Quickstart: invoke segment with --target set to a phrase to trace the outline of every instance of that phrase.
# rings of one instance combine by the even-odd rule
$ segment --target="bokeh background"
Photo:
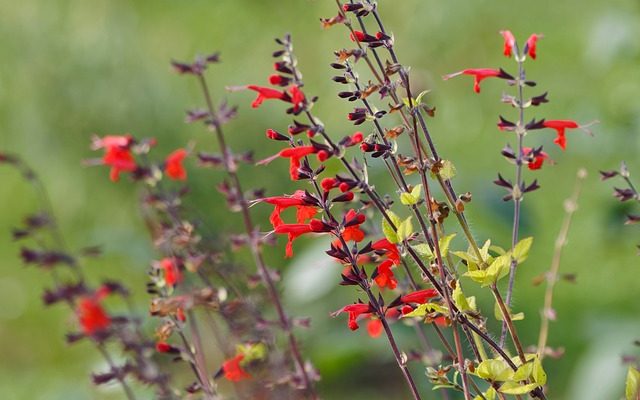
[[[549,267],[553,245],[577,169],[584,166],[590,172],[563,257],[562,272],[577,274],[577,283],[559,283],[555,303],[558,320],[551,325],[550,346],[566,348],[564,358],[546,361],[551,399],[617,399],[622,395],[624,376],[621,354],[635,354],[632,341],[640,337],[639,262],[634,245],[640,241],[639,228],[622,225],[626,209],[611,197],[613,183],[599,181],[597,170],[616,168],[623,159],[640,175],[640,3],[635,0],[490,1],[380,0],[380,8],[388,28],[395,34],[398,54],[411,68],[415,88],[432,90],[427,101],[438,108],[436,118],[429,121],[440,152],[457,165],[456,188],[474,193],[469,215],[476,237],[508,246],[512,205],[501,201],[502,192],[490,183],[499,171],[510,177],[514,170],[498,154],[508,136],[496,129],[497,114],[512,116],[514,111],[499,102],[503,83],[484,81],[481,96],[473,93],[470,77],[443,82],[441,76],[464,68],[503,66],[513,71],[514,63],[502,57],[500,29],[510,28],[521,42],[532,32],[543,33],[537,61],[526,64],[530,78],[539,82],[530,95],[549,90],[550,104],[527,113],[531,116],[599,122],[592,137],[578,131],[568,132],[568,150],[563,153],[552,144],[553,132],[539,131],[529,137],[530,143],[543,144],[557,164],[534,173],[544,188],[524,201],[522,236],[535,235],[533,254],[519,272],[514,309],[528,316],[517,325],[525,344],[536,343],[544,288],[531,285],[532,278]],[[315,110],[336,138],[355,131],[344,118],[350,107],[334,96],[339,87],[330,81],[333,50],[349,45],[344,29],[321,30],[318,18],[335,15],[333,0],[191,0],[187,1],[77,0],[0,0],[0,150],[18,153],[31,163],[46,182],[67,241],[76,247],[101,244],[106,256],[90,265],[91,277],[121,277],[134,289],[141,314],[146,309],[145,270],[154,255],[137,206],[139,192],[125,179],[116,185],[108,181],[106,169],[81,167],[81,160],[92,156],[87,148],[91,134],[130,132],[141,137],[155,136],[164,152],[193,141],[200,150],[213,149],[213,140],[197,126],[185,126],[183,110],[201,104],[195,82],[172,74],[168,61],[220,50],[224,61],[210,75],[216,96],[240,105],[240,117],[229,126],[231,145],[238,149],[253,148],[259,158],[272,154],[277,148],[262,138],[265,127],[284,128],[288,122],[274,105],[251,111],[252,93],[225,93],[224,86],[264,82],[271,69],[272,38],[292,32],[308,92],[321,98]],[[50,281],[40,271],[22,266],[8,230],[37,205],[32,193],[14,171],[4,168],[0,170],[0,388],[2,399],[120,399],[117,388],[93,388],[88,371],[103,366],[88,344],[66,347],[63,335],[74,322],[64,308],[43,309],[39,294]],[[402,384],[384,340],[370,340],[363,331],[348,332],[343,321],[327,315],[355,297],[350,289],[336,287],[338,268],[321,258],[324,244],[300,240],[294,261],[282,260],[282,247],[269,250],[269,262],[284,271],[284,294],[292,313],[312,316],[314,329],[300,333],[307,352],[321,372],[320,392],[328,399],[398,399]],[[235,229],[237,216],[229,215],[213,185],[219,177],[210,171],[198,170],[190,163],[193,193],[189,200],[213,229]],[[276,169],[248,168],[243,170],[245,180],[275,193],[290,192],[292,185]],[[410,347],[413,337],[399,329],[402,346]],[[265,222],[269,209],[254,209]],[[373,168],[374,177],[384,177],[384,170]],[[479,303],[491,315],[491,303]]]

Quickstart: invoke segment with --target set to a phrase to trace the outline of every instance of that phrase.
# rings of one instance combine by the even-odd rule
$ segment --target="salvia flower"
[[[401,295],[400,301],[405,304],[412,303],[418,304],[422,304],[426,303],[430,299],[439,295],[436,289],[422,289],[424,290],[415,291],[402,296]]]
[[[183,278],[178,264],[174,258],[163,258],[159,263],[159,265],[162,270],[164,274],[164,278],[166,286],[172,287],[181,282]]]
[[[535,60],[537,55],[536,50],[537,40],[543,37],[543,35],[533,33],[535,34],[530,35],[525,44],[524,52],[529,54],[530,57]]]
[[[105,153],[102,159],[102,163],[111,167],[110,178],[113,182],[117,182],[121,172],[132,172],[136,170],[137,166],[128,146],[118,146],[119,140],[108,140],[104,142]]]
[[[176,180],[185,180],[187,177],[187,173],[185,168],[183,162],[188,153],[185,149],[177,149],[168,155],[165,161],[165,172],[167,176],[171,179]]]
[[[500,32],[504,39],[504,55],[507,57],[511,57],[513,53],[513,51],[515,44],[515,38],[512,32],[508,30],[505,30]]]
[[[514,78],[503,70],[501,69],[489,69],[486,68],[482,69],[466,69],[458,72],[443,76],[444,81],[460,75],[469,75],[474,77],[474,90],[476,93],[480,93],[480,82],[487,78],[493,77],[512,80]]]
[[[394,275],[391,269],[394,265],[393,260],[385,260],[378,266],[376,270],[373,278],[377,285],[382,289],[388,287],[391,291],[397,287],[397,280]]]
[[[530,158],[530,161],[528,161],[527,165],[530,170],[537,170],[541,168],[545,160],[549,158],[548,154],[542,151],[542,147],[535,149],[528,147],[523,147],[523,154],[528,158]]]
[[[76,308],[76,313],[83,333],[88,336],[93,335],[110,327],[112,321],[110,317],[103,308],[101,302],[109,293],[108,289],[104,288],[100,288],[97,292],[90,296],[84,296],[79,299]]]
[[[371,313],[372,310],[369,304],[356,303],[354,304],[350,304],[337,311],[331,314],[334,317],[344,312],[348,314],[348,326],[350,330],[357,330],[359,327],[357,320],[361,315]]]
[[[265,100],[272,99],[276,99],[288,102],[290,99],[289,95],[285,92],[276,89],[254,85],[247,85],[246,89],[252,90],[257,92],[258,94],[257,98],[252,102],[251,106],[254,108],[258,108]]]
[[[222,366],[222,371],[226,379],[233,382],[237,382],[242,380],[251,378],[251,375],[242,368],[241,364],[244,358],[244,354],[239,354],[234,357],[225,361]]]
[[[290,166],[289,170],[291,179],[294,180],[298,180],[299,176],[300,160],[305,157],[318,151],[314,146],[298,146],[300,147],[288,148],[281,151],[275,155],[263,160],[259,161],[258,165],[266,164],[270,162],[279,157],[284,158],[290,158]]]
[[[554,140],[554,143],[558,145],[562,150],[566,150],[566,139],[565,135],[566,129],[575,129],[580,127],[578,123],[572,120],[544,120],[542,124],[543,127],[553,129],[557,131],[557,136]]]
[[[292,207],[296,207],[296,219],[299,224],[303,224],[317,213],[317,209],[308,202],[305,192],[301,190],[297,190],[293,195],[287,196],[282,196],[268,197],[261,200],[275,206],[269,220],[274,228],[284,223],[281,217],[281,213],[286,209]]]
[[[285,255],[288,259],[293,256],[293,241],[300,236],[304,234],[314,232],[310,224],[282,224],[275,227],[274,232],[277,234],[285,234],[288,236],[288,240],[285,251]]]
[[[376,318],[370,318],[366,326],[367,331],[370,337],[375,338],[379,337],[382,334],[383,330],[383,325],[380,319]]]
[[[383,252],[384,255],[396,265],[400,265],[400,253],[398,248],[395,244],[391,243],[385,238],[372,244],[372,248],[378,252]]]

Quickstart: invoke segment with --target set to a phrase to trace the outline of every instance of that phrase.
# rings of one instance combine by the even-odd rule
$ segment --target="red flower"
[[[288,89],[290,96],[290,101],[293,105],[293,110],[295,114],[303,108],[305,102],[305,98],[304,94],[301,90],[297,85],[293,85]]]
[[[378,241],[372,244],[372,249],[379,251],[384,251],[386,258],[394,263],[392,264],[399,265],[400,263],[400,254],[399,250],[396,245],[391,243],[385,238]]]
[[[352,241],[359,242],[363,240],[365,236],[364,232],[358,227],[366,220],[364,214],[358,214],[355,210],[350,209],[345,216],[345,224],[346,226],[342,232],[342,236],[345,241]]]
[[[312,146],[298,146],[300,147],[288,148],[281,151],[275,155],[260,161],[256,164],[261,165],[267,164],[270,162],[279,157],[286,158],[290,158],[290,166],[289,170],[291,179],[294,180],[298,180],[299,176],[298,171],[300,167],[300,160],[305,157],[318,151]]]
[[[92,140],[91,150],[97,150],[103,148],[119,147],[124,148],[128,148],[133,143],[133,139],[131,135],[107,135],[102,138],[94,136]]]
[[[240,380],[251,378],[251,375],[246,372],[240,365],[241,361],[245,358],[243,354],[239,354],[234,357],[230,359],[225,361],[222,366],[223,373],[225,378],[230,381],[235,382],[242,381]]]
[[[394,264],[392,260],[385,260],[378,266],[376,271],[376,275],[374,279],[377,285],[382,289],[385,287],[387,287],[392,290],[397,287],[397,280],[394,275],[391,269]]]
[[[367,323],[366,327],[368,333],[370,337],[375,338],[379,337],[383,331],[383,325],[380,319],[376,318],[371,318]]]
[[[289,101],[290,99],[287,93],[275,89],[253,85],[247,85],[246,88],[257,92],[258,94],[257,98],[252,102],[252,108],[258,108],[266,99],[278,99],[284,101]]]
[[[160,267],[164,272],[164,279],[167,286],[173,287],[183,279],[182,274],[174,258],[164,258],[159,263]]]
[[[433,289],[425,289],[413,292],[400,297],[401,303],[412,303],[423,304],[427,302],[431,298],[438,296],[437,290]]]
[[[496,77],[504,79],[513,79],[513,77],[508,74],[500,69],[467,69],[451,74],[443,76],[443,79],[446,80],[461,75],[470,75],[474,77],[474,90],[476,93],[480,93],[480,82],[485,79],[491,77]]]
[[[133,172],[137,167],[129,148],[116,146],[106,147],[106,151],[101,161],[106,165],[111,165],[110,178],[113,182],[117,182],[119,179],[120,172]]]
[[[287,258],[293,257],[293,241],[298,237],[304,234],[314,232],[309,224],[282,224],[275,227],[275,234],[288,234],[288,242],[286,246],[285,254]]]
[[[537,40],[543,37],[543,35],[533,33],[527,40],[525,46],[525,53],[528,53],[531,58],[535,60],[536,58],[536,48]]]
[[[170,179],[177,180],[185,180],[187,176],[187,172],[183,165],[183,160],[188,154],[185,149],[178,149],[168,155],[165,161],[165,171],[167,175]]]
[[[314,216],[317,212],[316,208],[312,206],[305,200],[305,191],[299,190],[290,196],[286,196],[270,197],[262,199],[264,201],[275,206],[274,210],[270,216],[270,222],[274,228],[285,223],[280,216],[281,212],[290,207],[296,207],[297,211],[296,214],[297,222],[301,224],[306,222],[306,221]]]
[[[357,322],[357,318],[361,315],[370,313],[372,311],[369,304],[356,303],[348,305],[337,311],[331,314],[335,316],[343,312],[348,313],[348,325],[349,329],[354,330],[358,330],[359,326]]]
[[[548,159],[548,154],[540,150],[539,152],[534,151],[534,149],[527,147],[523,147],[523,152],[525,156],[526,156],[533,152],[533,160],[528,162],[527,166],[531,170],[536,170],[541,168],[543,164],[545,159]]]
[[[91,296],[84,296],[79,299],[76,310],[81,328],[85,335],[89,336],[106,329],[111,325],[111,319],[102,306],[100,301],[109,294],[109,290],[103,287]]]
[[[507,30],[499,32],[503,36],[504,40],[504,55],[508,57],[511,57],[515,44],[515,38],[511,31]]]
[[[565,129],[575,129],[580,127],[578,123],[572,120],[545,120],[542,125],[547,128],[550,128],[556,130],[558,136],[554,139],[554,143],[558,145],[562,150],[566,150],[566,144]]]
[[[157,352],[162,353],[170,353],[175,354],[180,352],[179,348],[174,347],[167,343],[163,341],[160,341],[156,343],[155,347]]]

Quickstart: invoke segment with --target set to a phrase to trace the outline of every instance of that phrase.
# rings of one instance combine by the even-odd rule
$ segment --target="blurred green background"
[[[531,286],[531,279],[547,269],[563,212],[561,205],[570,192],[577,169],[585,166],[590,173],[563,257],[562,271],[577,274],[577,284],[559,283],[555,303],[558,320],[551,325],[550,345],[567,349],[562,360],[546,359],[550,399],[617,399],[622,395],[624,372],[619,356],[634,352],[632,341],[640,337],[639,262],[634,245],[640,241],[637,227],[623,226],[625,209],[611,195],[613,183],[598,181],[598,169],[615,169],[623,158],[640,175],[640,120],[640,3],[636,0],[488,1],[380,0],[380,9],[388,29],[394,33],[400,61],[411,66],[415,90],[432,89],[427,101],[438,108],[436,118],[428,121],[441,153],[457,166],[456,189],[474,193],[469,215],[476,238],[509,246],[512,204],[501,202],[502,192],[490,183],[499,171],[511,178],[514,169],[498,155],[508,137],[495,128],[498,114],[514,118],[514,111],[499,102],[503,83],[489,80],[483,82],[481,95],[474,94],[468,76],[443,83],[441,76],[464,68],[502,66],[513,72],[515,64],[502,56],[501,29],[511,29],[521,43],[531,32],[542,33],[537,61],[527,63],[528,76],[539,83],[530,96],[549,90],[550,104],[527,112],[529,116],[599,122],[593,138],[576,130],[568,133],[568,150],[563,153],[552,144],[553,132],[540,130],[527,138],[529,143],[542,144],[557,164],[534,173],[544,188],[524,201],[522,236],[535,235],[534,253],[519,272],[514,309],[528,315],[517,327],[526,345],[536,343],[544,288]],[[254,148],[258,159],[274,153],[278,147],[263,140],[265,127],[284,129],[289,122],[279,111],[283,106],[271,103],[256,111],[249,108],[253,93],[224,93],[225,85],[264,84],[271,71],[273,38],[291,31],[306,81],[306,94],[321,96],[315,111],[336,138],[355,131],[344,118],[350,106],[334,96],[339,87],[330,81],[333,50],[349,45],[344,28],[321,30],[318,18],[335,15],[333,0],[194,0],[186,1],[66,0],[1,2],[0,15],[0,150],[19,153],[35,167],[46,183],[68,242],[77,248],[100,243],[107,256],[90,264],[91,277],[122,277],[136,293],[141,313],[146,309],[145,271],[154,254],[137,207],[138,193],[126,178],[116,185],[108,181],[105,168],[83,168],[80,160],[92,157],[88,149],[90,134],[125,133],[158,139],[161,154],[194,140],[200,150],[213,149],[213,141],[200,127],[183,125],[184,109],[201,105],[195,81],[172,74],[168,61],[220,50],[224,62],[209,74],[216,96],[240,105],[240,117],[227,128],[231,145],[238,149]],[[118,388],[94,388],[88,379],[89,370],[104,367],[88,344],[66,347],[63,334],[75,323],[62,306],[44,310],[39,296],[50,280],[40,271],[22,267],[8,230],[36,206],[33,194],[13,171],[2,167],[0,174],[0,393],[1,399],[120,399]],[[308,353],[322,373],[320,391],[326,399],[403,399],[402,383],[384,340],[370,340],[363,331],[348,332],[344,319],[333,320],[327,315],[355,298],[350,288],[336,288],[338,269],[320,256],[324,247],[301,239],[296,247],[299,257],[291,262],[282,260],[282,246],[268,251],[271,264],[285,269],[285,296],[293,314],[312,316],[313,329],[299,333]],[[237,216],[229,216],[213,184],[221,177],[191,165],[192,203],[218,229],[236,229]],[[272,194],[291,191],[293,186],[274,173],[285,164],[268,169],[243,168],[245,181],[267,186]],[[412,335],[400,329],[400,344],[410,347]],[[267,225],[267,207],[253,209]],[[414,372],[427,392],[421,368],[415,365]],[[385,176],[383,169],[373,168],[374,179]],[[490,316],[491,303],[479,303]]]

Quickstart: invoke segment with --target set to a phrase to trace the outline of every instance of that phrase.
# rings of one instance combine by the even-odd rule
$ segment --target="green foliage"
[[[625,394],[626,400],[636,400],[640,399],[640,372],[634,366],[630,366],[628,370],[626,381],[625,390]]]

